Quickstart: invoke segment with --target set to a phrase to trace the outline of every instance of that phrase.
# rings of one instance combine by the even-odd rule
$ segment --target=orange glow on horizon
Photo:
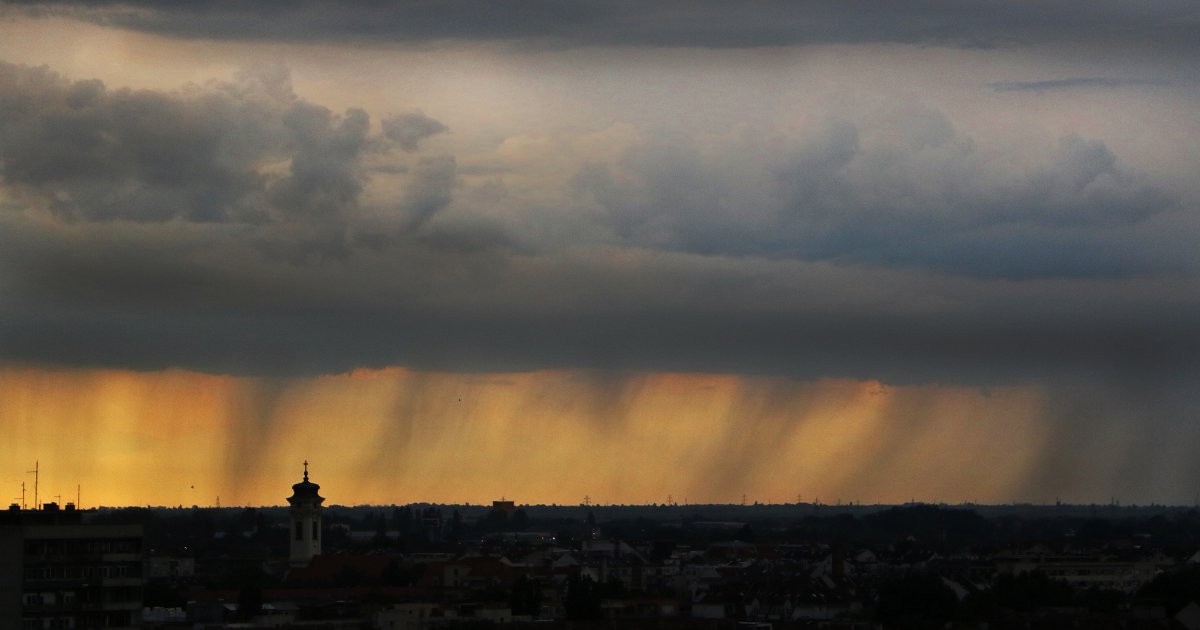
[[[308,378],[280,379],[209,375],[178,370],[145,373],[113,370],[58,370],[14,367],[0,369],[0,434],[10,453],[0,479],[16,498],[25,479],[32,504],[32,478],[24,472],[41,460],[41,500],[74,500],[76,483],[81,485],[83,505],[213,505],[280,505],[300,475],[300,462],[306,459],[330,504],[434,502],[481,503],[504,495],[525,503],[577,504],[587,495],[602,503],[703,502],[740,502],[742,495],[763,502],[823,501],[1010,501],[1020,491],[1046,437],[1036,420],[1046,400],[1035,388],[979,389],[942,386],[896,387],[846,380],[799,381],[777,378],[698,374],[620,374],[570,370],[491,374],[435,373],[396,368]]]

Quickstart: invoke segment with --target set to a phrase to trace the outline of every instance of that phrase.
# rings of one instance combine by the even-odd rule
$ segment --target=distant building
[[[494,510],[502,512],[509,518],[512,518],[516,511],[516,506],[514,501],[510,500],[494,500],[492,506]]]
[[[154,555],[146,558],[145,564],[146,578],[164,580],[177,580],[195,576],[195,559],[189,556],[171,555]]]
[[[1024,573],[1041,572],[1053,579],[1065,582],[1078,590],[1094,588],[1132,593],[1151,581],[1160,571],[1160,563],[1153,558],[1126,559],[1100,555],[1072,555],[1029,554],[999,557],[996,560],[996,572],[1002,575],[1017,575]]]
[[[427,540],[431,542],[440,542],[444,540],[443,533],[444,535],[445,524],[442,514],[441,509],[433,506],[429,506],[419,511],[419,517],[422,529],[424,532]]]
[[[0,630],[111,628],[135,628],[141,626],[143,587],[143,531],[141,525],[96,525],[83,523],[80,513],[71,502],[61,511],[55,503],[48,503],[40,510],[22,510],[15,505],[0,514]]]
[[[307,462],[305,460],[303,478],[301,482],[293,485],[293,495],[287,499],[290,505],[290,546],[289,563],[293,566],[306,566],[313,558],[321,553],[322,504],[325,499],[318,494],[320,486],[309,481]]]

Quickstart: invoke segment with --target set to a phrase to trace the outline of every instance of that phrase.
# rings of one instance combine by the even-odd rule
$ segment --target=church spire
[[[293,495],[286,499],[290,505],[289,512],[291,524],[291,539],[289,561],[292,566],[302,566],[308,564],[313,557],[321,554],[321,506],[325,499],[319,495],[320,485],[310,482],[308,471],[308,460],[303,461],[303,481],[292,485]]]

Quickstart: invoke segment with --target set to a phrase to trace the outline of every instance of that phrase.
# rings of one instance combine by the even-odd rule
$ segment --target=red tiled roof
[[[365,578],[377,578],[394,562],[399,561],[395,557],[384,555],[374,554],[372,555],[323,555],[315,556],[307,566],[294,568],[287,574],[286,582],[293,583],[315,582],[331,580],[346,571],[351,571],[360,575]]]
[[[426,589],[411,587],[342,587],[328,588],[312,587],[310,588],[296,588],[264,589],[262,600],[266,603],[288,601],[310,601],[314,600],[353,601],[360,600],[369,595],[382,595],[402,601],[429,599],[430,594]],[[225,589],[221,590],[202,590],[190,591],[185,594],[186,599],[196,601],[218,601],[237,602],[239,595],[239,590]]]

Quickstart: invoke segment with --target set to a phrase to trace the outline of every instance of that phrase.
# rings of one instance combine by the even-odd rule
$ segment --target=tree
[[[991,591],[999,606],[1017,611],[1029,611],[1039,608],[1071,605],[1074,598],[1074,591],[1068,584],[1052,579],[1042,572],[1029,572],[1016,575],[1002,575],[997,578]]]
[[[513,615],[524,615],[537,616],[541,609],[541,590],[538,583],[525,575],[521,575],[513,585],[510,599],[510,603]]]
[[[247,621],[261,613],[263,604],[262,597],[262,589],[256,586],[248,586],[239,591],[237,606],[237,615],[240,620]]]
[[[601,615],[601,597],[598,586],[590,577],[586,576],[573,575],[569,577],[565,602],[566,615],[569,620],[578,620],[599,619]]]
[[[956,595],[942,580],[940,576],[933,574],[907,576],[884,583],[880,588],[876,612],[879,620],[888,628],[939,628],[956,615],[958,603]]]
[[[1168,613],[1173,614],[1177,612],[1191,601],[1200,600],[1200,569],[1190,566],[1182,570],[1164,573],[1157,576],[1148,584],[1143,587],[1139,593],[1141,597],[1153,598],[1162,601]]]
[[[449,541],[453,544],[457,545],[461,540],[463,525],[461,513],[457,509],[452,512]]]

